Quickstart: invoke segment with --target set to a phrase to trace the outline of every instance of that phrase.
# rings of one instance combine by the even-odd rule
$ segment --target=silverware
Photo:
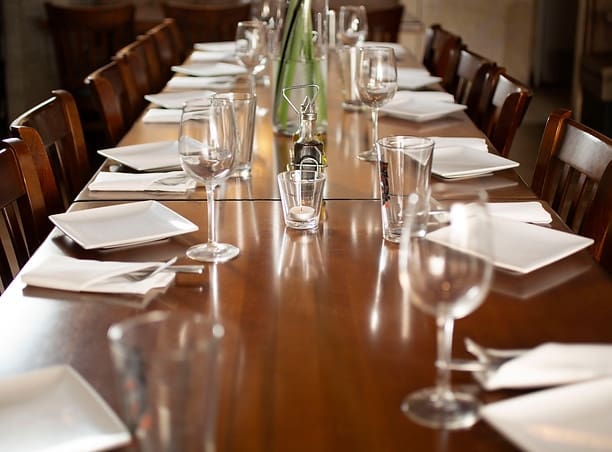
[[[204,265],[178,265],[164,264],[159,266],[135,271],[127,273],[122,276],[131,281],[136,282],[144,280],[154,275],[163,271],[168,271],[178,273],[194,273],[201,274],[204,269]]]
[[[527,351],[526,349],[500,349],[484,347],[469,338],[465,338],[464,342],[467,350],[477,358],[476,360],[458,359],[453,359],[447,364],[441,361],[435,361],[436,368],[447,369],[453,371],[478,372],[493,372],[498,369],[501,365],[510,360],[519,356]]]

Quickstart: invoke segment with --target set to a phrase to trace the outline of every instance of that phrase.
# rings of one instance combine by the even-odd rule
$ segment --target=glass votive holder
[[[280,173],[277,177],[285,224],[288,227],[296,229],[315,229],[319,226],[321,208],[326,177],[324,173],[318,171],[298,169]]]

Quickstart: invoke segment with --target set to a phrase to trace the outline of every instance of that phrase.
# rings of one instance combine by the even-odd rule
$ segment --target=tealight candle
[[[315,214],[315,209],[309,206],[299,205],[301,206],[294,206],[289,209],[289,217],[295,220],[300,221],[305,221],[309,220],[313,218]]]

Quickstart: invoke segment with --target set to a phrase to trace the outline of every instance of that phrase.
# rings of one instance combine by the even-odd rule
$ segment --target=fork
[[[469,338],[465,338],[464,342],[467,350],[477,358],[477,360],[469,360],[453,359],[446,367],[443,362],[436,361],[436,367],[441,368],[447,367],[450,370],[458,371],[477,372],[490,372],[494,371],[506,362],[521,355],[527,351],[527,349],[500,349],[484,347]]]
[[[203,273],[204,265],[173,265],[177,258],[175,257],[162,264],[148,268],[138,270],[120,275],[133,282],[136,282],[144,280],[154,275],[163,271],[198,273]]]

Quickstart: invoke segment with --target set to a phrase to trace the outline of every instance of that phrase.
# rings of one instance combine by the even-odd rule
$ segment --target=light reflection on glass
[[[315,280],[325,274],[325,267],[323,261],[320,244],[319,231],[295,231],[286,229],[282,239],[279,262],[277,268],[277,275],[283,279],[290,279],[298,274],[302,281],[310,281]]]

